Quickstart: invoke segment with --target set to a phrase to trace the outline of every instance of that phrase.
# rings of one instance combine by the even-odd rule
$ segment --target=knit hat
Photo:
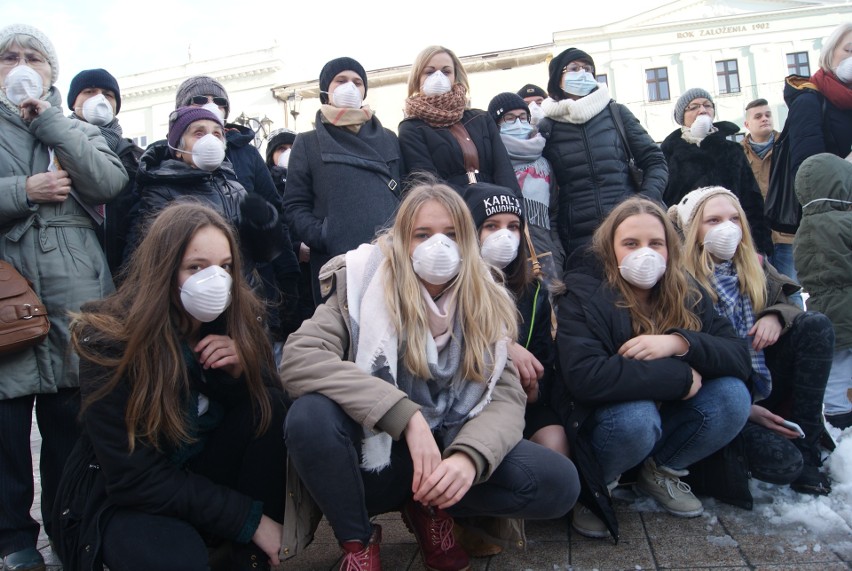
[[[731,191],[720,186],[710,186],[696,189],[688,193],[676,204],[671,206],[668,210],[668,214],[673,223],[677,226],[685,233],[692,223],[699,206],[714,196],[721,195],[725,195],[730,196],[733,200],[738,202],[738,198]]]
[[[191,123],[201,120],[211,120],[222,126],[224,125],[218,116],[207,109],[201,107],[191,106],[185,106],[173,111],[169,118],[168,145],[174,149],[178,147],[182,136]]]
[[[282,145],[288,144],[292,145],[294,142],[296,137],[296,133],[288,129],[278,129],[270,134],[266,149],[266,159],[267,165],[272,166],[275,164],[272,159],[275,150]]]
[[[518,96],[522,98],[537,96],[539,97],[546,98],[548,95],[542,88],[536,85],[532,84],[527,84],[520,89],[517,93]]]
[[[684,92],[678,99],[675,105],[673,115],[675,122],[680,125],[684,126],[684,116],[686,108],[692,101],[698,98],[707,98],[712,104],[713,100],[712,95],[707,91],[702,88],[691,88]]]
[[[463,197],[471,213],[475,226],[478,230],[486,219],[496,214],[508,213],[517,215],[523,222],[523,216],[521,203],[514,191],[508,188],[488,183],[475,183],[464,187]]]
[[[488,112],[492,119],[498,124],[502,117],[506,113],[515,110],[524,110],[529,117],[529,107],[520,96],[514,93],[505,92],[497,95],[492,99],[488,106]]]
[[[570,63],[574,61],[582,61],[591,65],[594,73],[595,63],[591,56],[582,50],[573,47],[565,50],[550,61],[549,68],[549,72],[550,76],[547,87],[549,96],[554,99],[559,100],[564,98],[564,92],[562,88],[562,83],[563,69]]]
[[[98,88],[110,90],[115,94],[116,106],[115,113],[119,113],[121,106],[121,98],[120,89],[116,79],[109,72],[104,69],[92,69],[79,72],[72,80],[70,86],[67,98],[67,103],[70,110],[74,112],[74,104],[81,91],[87,88]]]
[[[46,53],[43,54],[46,58],[51,68],[51,86],[56,82],[59,70],[57,53],[52,43],[46,35],[38,29],[25,24],[14,24],[4,27],[0,32],[0,45],[4,44],[13,37],[17,35],[26,35],[30,36],[42,44]]]
[[[353,71],[361,77],[364,87],[364,99],[366,97],[368,81],[366,72],[361,64],[355,60],[349,57],[341,57],[332,60],[326,63],[321,70],[319,78],[320,98],[321,103],[327,104],[329,100],[328,95],[328,90],[330,83],[336,75],[344,71]]]
[[[191,98],[195,96],[204,95],[229,99],[227,92],[220,82],[208,76],[195,76],[187,79],[179,86],[176,94],[175,107],[177,109],[191,104]],[[230,105],[227,104],[224,110],[225,118],[229,117]]]

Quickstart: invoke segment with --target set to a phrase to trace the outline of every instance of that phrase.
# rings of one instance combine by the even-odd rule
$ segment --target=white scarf
[[[567,99],[556,101],[548,97],[541,104],[544,115],[558,122],[576,124],[584,124],[605,109],[609,104],[611,98],[607,88],[604,84],[599,84],[598,88],[589,94],[577,100]]]

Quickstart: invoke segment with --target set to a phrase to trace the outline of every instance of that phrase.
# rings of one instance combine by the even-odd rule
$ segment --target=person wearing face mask
[[[545,116],[541,106],[544,100],[549,95],[540,87],[533,84],[527,84],[516,93],[528,105],[530,113],[530,123],[535,126],[539,123],[537,122]]]
[[[62,112],[62,98],[55,85],[59,71],[57,52],[48,37],[38,29],[21,23],[0,28],[0,225],[3,229],[0,239],[0,258],[15,267],[31,284],[50,320],[50,334],[43,342],[0,359],[0,486],[0,567],[13,571],[44,569],[44,559],[37,549],[39,525],[30,515],[34,491],[30,437],[34,409],[41,436],[41,507],[45,533],[52,538],[55,530],[51,511],[59,475],[78,435],[79,381],[76,354],[70,350],[69,314],[78,311],[82,303],[111,293],[114,284],[103,252],[97,245],[96,227],[100,221],[95,207],[114,199],[129,180],[121,163],[97,127],[67,118]]]
[[[852,255],[852,164],[830,153],[821,153],[805,160],[798,171],[795,183],[795,191],[802,206],[802,219],[794,244],[794,257],[803,285],[809,293],[808,307],[825,313],[832,322],[836,333],[833,359],[824,399],[826,420],[833,426],[840,429],[852,427],[852,404],[847,393],[852,387]]]
[[[832,490],[827,475],[818,471],[822,463],[820,443],[826,433],[821,410],[834,348],[834,329],[826,315],[811,311],[804,312],[790,302],[789,296],[798,290],[798,284],[776,271],[756,250],[742,209],[735,195],[723,187],[706,187],[689,192],[679,204],[669,208],[669,215],[682,231],[685,244],[684,266],[709,293],[718,313],[728,318],[739,336],[748,342],[752,368],[750,380],[753,402],[748,422],[741,434],[748,464],[739,463],[728,474],[737,474],[736,481],[708,481],[717,487],[701,492],[752,502],[747,482],[748,472],[758,479],[781,485],[787,484],[800,493],[826,495]],[[795,422],[804,434],[784,425],[785,419]]]
[[[381,526],[371,523],[371,515],[398,510],[416,538],[426,569],[443,571],[470,569],[469,555],[453,539],[453,518],[461,518],[466,526],[474,526],[485,517],[548,519],[563,516],[574,503],[578,489],[576,472],[570,459],[522,438],[526,398],[507,351],[507,342],[517,337],[516,310],[508,292],[492,278],[489,267],[480,257],[474,225],[464,201],[453,188],[430,179],[410,189],[401,204],[393,225],[375,241],[332,260],[323,270],[323,288],[328,298],[286,343],[280,374],[289,396],[295,400],[288,413],[284,434],[291,462],[298,472],[299,490],[290,485],[287,497],[318,504],[345,553],[340,569],[380,569]],[[284,527],[295,532],[285,537],[281,552],[290,557],[302,551],[314,533],[297,520],[292,529],[287,525],[303,506],[288,504]],[[520,523],[499,527],[506,535],[489,539],[503,546],[525,544]]]
[[[81,361],[82,435],[64,470],[55,508],[60,523],[54,547],[68,571],[113,568],[133,570],[210,568],[208,547],[232,543],[228,570],[270,569],[270,562],[277,565],[282,529],[286,453],[282,433],[286,407],[262,324],[263,302],[254,295],[243,276],[243,263],[231,225],[209,206],[196,203],[174,203],[161,210],[128,264],[127,276],[114,295],[85,306],[72,324],[72,341]]]
[[[711,94],[702,88],[692,88],[685,91],[675,103],[673,115],[675,122],[681,126],[666,137],[661,147],[668,164],[669,176],[663,197],[666,206],[678,204],[686,194],[699,187],[722,186],[736,195],[746,213],[748,223],[758,251],[767,256],[773,255],[773,245],[769,226],[764,216],[764,200],[757,181],[740,145],[727,138],[739,131],[739,126],[727,121],[715,121],[715,105]]]
[[[558,189],[548,161],[542,156],[545,141],[532,124],[530,108],[518,95],[506,92],[496,95],[489,104],[488,112],[499,128],[501,137],[508,153],[523,196],[524,204],[525,222],[528,226],[533,245],[542,265],[545,280],[549,288],[560,279],[563,255],[558,235],[555,230],[556,206]]]
[[[123,262],[123,254],[126,247],[126,237],[129,224],[128,217],[136,198],[133,192],[139,160],[145,151],[128,139],[123,137],[122,129],[117,117],[121,107],[121,93],[117,80],[106,69],[90,69],[81,71],[72,79],[67,98],[68,107],[72,110],[71,118],[84,121],[98,128],[113,152],[120,158],[129,178],[128,182],[117,197],[103,207],[104,223],[97,229],[99,241],[105,252],[110,269],[114,277],[118,275]]]
[[[618,523],[612,506],[611,493],[635,466],[640,465],[635,487],[638,493],[652,497],[668,512],[678,517],[697,517],[704,508],[683,479],[692,464],[722,448],[736,436],[749,418],[750,398],[745,382],[752,370],[747,348],[726,318],[716,312],[710,295],[683,270],[680,237],[658,202],[634,196],[615,207],[596,230],[591,246],[576,267],[566,273],[567,293],[557,301],[557,347],[566,394],[557,408],[566,422],[572,455],[576,458],[584,486],[572,521],[574,529],[587,537],[618,537]]]
[[[408,96],[405,102],[405,118],[398,126],[400,144],[407,166],[411,173],[422,172],[432,173],[463,193],[465,185],[477,182],[492,183],[519,191],[516,177],[499,133],[494,123],[484,111],[469,108],[468,94],[470,89],[467,74],[460,60],[452,51],[442,46],[429,46],[419,53],[411,69],[408,80]]]
[[[549,65],[548,98],[541,103],[545,118],[538,123],[538,130],[547,141],[542,154],[549,162],[558,186],[558,198],[556,228],[566,260],[575,252],[580,250],[590,241],[594,231],[609,211],[626,198],[639,194],[653,200],[661,200],[668,174],[664,158],[658,147],[627,107],[612,100],[606,85],[595,82],[595,63],[590,55],[578,48],[568,48],[552,59]],[[629,162],[632,156],[637,167],[644,171],[644,177],[639,187],[631,177]]]
[[[331,258],[372,240],[378,231],[392,222],[402,191],[402,184],[406,171],[397,136],[383,126],[368,105],[363,103],[368,91],[367,73],[358,61],[348,57],[340,57],[327,62],[320,72],[319,80],[321,108],[317,112],[314,130],[299,134],[291,151],[284,200],[285,216],[298,241],[306,245],[309,251],[300,251],[300,260],[309,259],[314,305],[322,302],[319,285],[320,268]]]

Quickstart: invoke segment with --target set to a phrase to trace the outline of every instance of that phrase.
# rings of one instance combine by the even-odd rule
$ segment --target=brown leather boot
[[[402,517],[408,528],[416,537],[424,565],[429,571],[467,571],[470,567],[468,554],[456,542],[453,533],[453,519],[446,511],[431,507],[426,507],[410,499],[402,509]]]
[[[381,571],[380,553],[379,555],[382,531],[381,526],[374,524],[372,534],[366,547],[361,541],[348,541],[340,544],[344,551],[344,555],[339,568],[340,571]]]

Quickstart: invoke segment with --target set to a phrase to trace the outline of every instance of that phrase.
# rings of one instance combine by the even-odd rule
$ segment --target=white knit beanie
[[[18,35],[27,35],[32,37],[42,44],[45,52],[44,54],[51,68],[51,86],[57,81],[59,68],[57,53],[52,43],[46,35],[36,28],[25,24],[15,24],[4,27],[0,31],[0,45],[4,44],[11,38]]]
[[[732,192],[725,188],[720,186],[711,186],[699,188],[688,193],[676,204],[671,206],[668,210],[668,214],[673,223],[678,226],[685,234],[692,222],[699,206],[712,197],[718,195],[728,195],[738,202],[737,197]]]

